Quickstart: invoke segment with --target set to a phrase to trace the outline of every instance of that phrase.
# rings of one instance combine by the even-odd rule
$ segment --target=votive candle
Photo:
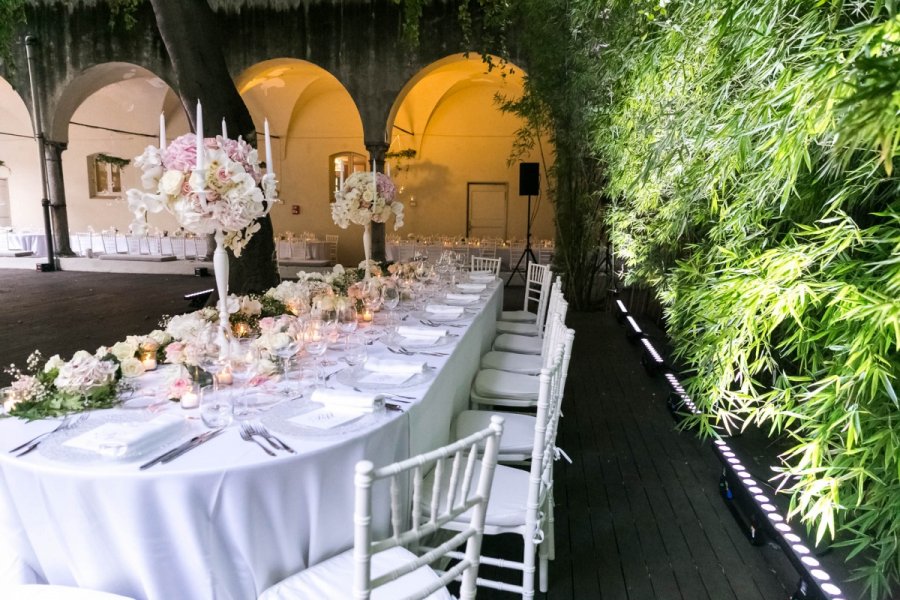
[[[216,375],[216,379],[219,385],[233,385],[233,376],[230,368],[225,368]]]
[[[146,371],[151,371],[157,369],[157,359],[154,353],[147,352],[141,356],[140,361]]]
[[[192,391],[186,391],[182,396],[180,400],[181,405],[183,409],[193,409],[199,407],[199,398],[198,394]]]

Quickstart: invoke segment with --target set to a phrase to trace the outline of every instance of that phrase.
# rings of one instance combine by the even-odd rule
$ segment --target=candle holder
[[[139,353],[138,358],[144,368],[145,371],[154,371],[157,367],[157,353],[154,351],[143,351]]]

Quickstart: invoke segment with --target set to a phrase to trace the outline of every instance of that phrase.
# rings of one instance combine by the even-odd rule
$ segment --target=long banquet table
[[[278,435],[299,452],[268,457],[256,445],[241,441],[237,426],[170,463],[139,472],[136,462],[72,462],[38,451],[17,459],[5,451],[55,426],[53,421],[0,420],[0,598],[4,585],[35,582],[85,587],[142,599],[248,599],[283,578],[352,546],[353,465],[363,457],[381,465],[447,443],[452,417],[468,406],[469,389],[482,354],[490,347],[502,301],[502,285],[496,285],[480,312],[463,328],[452,330],[461,335],[446,357],[426,356],[437,372],[431,381],[402,391],[416,398],[405,412],[387,411],[364,428],[340,435],[317,437]],[[135,409],[119,408],[93,415],[87,420],[122,416]],[[370,346],[370,356],[392,356],[380,341]],[[376,490],[376,502],[387,505],[387,490]],[[188,414],[174,403],[167,412]],[[190,426],[197,431],[206,429],[195,420]]]

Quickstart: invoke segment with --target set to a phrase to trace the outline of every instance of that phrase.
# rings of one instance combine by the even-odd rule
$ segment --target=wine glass
[[[395,318],[394,311],[400,303],[400,291],[395,282],[391,281],[386,281],[381,289],[381,295],[383,304],[389,311],[389,323],[392,327],[395,322]]]
[[[238,401],[234,402],[235,410],[235,416],[246,416],[249,412],[247,385],[258,367],[259,357],[258,349],[252,343],[243,342],[234,344],[227,363],[234,380],[234,385],[232,389],[232,396],[236,390],[239,396]]]
[[[345,349],[344,360],[350,367],[354,367],[362,365],[367,361],[367,344],[357,335],[348,335]]]
[[[322,381],[322,372],[325,366],[324,362],[319,360],[323,357],[328,348],[328,342],[325,322],[320,319],[310,319],[306,324],[304,332],[304,342],[306,352],[312,356],[317,365],[317,380]]]
[[[358,329],[358,313],[355,307],[351,302],[340,307],[338,311],[338,325],[340,332],[345,334],[345,341],[349,344],[349,336]]]
[[[286,396],[292,393],[290,382],[290,376],[292,360],[300,348],[300,341],[295,337],[288,334],[289,341],[284,345],[273,349],[273,353],[278,357],[281,363],[285,380],[288,384],[283,391]]]

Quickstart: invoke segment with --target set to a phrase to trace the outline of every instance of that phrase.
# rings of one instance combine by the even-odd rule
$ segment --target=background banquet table
[[[7,238],[5,244],[8,251],[31,251],[34,257],[47,256],[47,248],[46,237],[44,233],[18,232],[13,231],[2,234]]]
[[[467,407],[469,390],[482,352],[490,346],[502,301],[502,286],[497,286],[482,310],[460,336],[449,357],[426,357],[438,370],[432,381],[402,392],[418,398],[406,413],[388,411],[364,428],[332,437],[282,436],[299,454],[268,457],[256,446],[242,441],[235,427],[171,463],[138,472],[137,463],[99,464],[55,460],[38,451],[20,459],[0,453],[0,591],[4,584],[40,582],[88,587],[142,599],[247,599],[291,573],[318,562],[352,545],[353,465],[364,457],[382,465],[447,442],[452,416]],[[0,437],[6,450],[54,426],[53,422],[0,421]],[[386,489],[375,493],[386,503]],[[125,414],[129,409],[117,409],[106,413]],[[378,355],[391,356],[383,346]],[[171,411],[186,413],[173,404]]]

